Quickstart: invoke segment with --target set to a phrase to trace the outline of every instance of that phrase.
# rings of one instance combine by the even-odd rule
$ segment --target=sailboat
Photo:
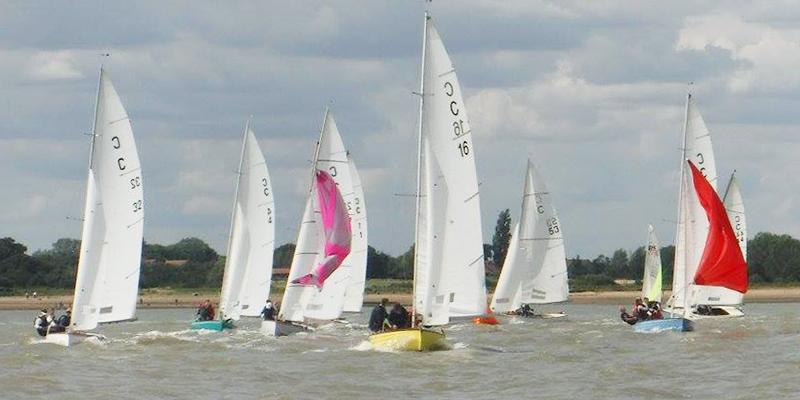
[[[233,322],[239,320],[241,316],[254,317],[260,316],[261,306],[268,297],[271,283],[275,233],[274,218],[275,213],[274,198],[268,168],[249,121],[244,131],[230,226],[226,260],[220,298],[220,307],[218,319],[207,321],[194,321],[191,325],[192,329],[206,329],[219,331],[234,328]]]
[[[702,217],[703,213],[701,205],[692,199],[692,190],[688,173],[682,161],[681,166],[681,181],[679,189],[678,216],[672,295],[666,310],[678,314],[684,314],[684,309],[692,311],[685,314],[692,318],[700,318],[699,310],[711,310],[709,314],[720,316],[742,316],[742,312],[738,307],[742,304],[743,297],[741,293],[726,288],[709,285],[693,285],[691,291],[687,290],[692,278],[697,270],[704,245],[704,240],[707,235],[709,223]],[[714,190],[716,190],[718,177],[710,134],[690,94],[687,98],[683,143],[682,160],[691,160],[698,168]]]
[[[644,272],[642,281],[643,285],[641,295],[642,298],[646,298],[661,304],[662,298],[662,267],[659,244],[653,225],[648,225],[648,241],[645,255]]]
[[[516,225],[491,304],[491,310],[499,313],[516,314],[521,307],[533,304],[549,304],[567,301],[569,293],[567,269],[563,235],[556,209],[552,204],[551,196],[533,163],[528,160],[520,220]],[[554,318],[565,317],[565,313],[535,314],[531,312],[530,317]]]
[[[648,240],[645,257],[643,280],[643,285],[641,296],[643,298],[660,303],[662,299],[662,267],[658,240],[655,233],[653,226],[649,224],[648,229]],[[667,331],[689,331],[693,330],[693,325],[690,320],[683,318],[677,318],[672,317],[668,318],[656,319],[636,322],[633,328],[635,332],[646,333],[651,333]]]
[[[285,292],[275,328],[265,328],[264,333],[278,336],[304,330],[319,322],[337,320],[348,307],[352,310],[361,308],[366,271],[367,225],[363,193],[355,165],[344,146],[331,110],[326,110],[319,139],[316,147],[312,171],[324,171],[331,177],[343,202],[344,211],[351,220],[348,254],[322,285],[299,283],[291,283],[309,274],[313,267],[323,262],[326,256],[325,229],[321,218],[322,206],[316,173],[309,192]]]
[[[129,118],[116,90],[102,67],[100,73],[91,143],[80,253],[78,265],[70,326],[63,333],[50,333],[45,338],[45,342],[68,346],[79,343],[91,336],[100,337],[92,332],[99,324],[134,320],[140,271],[144,216],[143,183],[138,154]]]
[[[471,131],[455,70],[437,30],[426,11],[424,26],[420,91],[416,206],[412,328],[372,334],[368,340],[377,348],[418,351],[443,349],[447,347],[444,332],[434,328],[448,324],[451,318],[462,318],[482,315],[486,307],[486,293],[480,210],[480,201]]]

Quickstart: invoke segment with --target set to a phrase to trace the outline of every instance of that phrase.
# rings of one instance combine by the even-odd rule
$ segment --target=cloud
[[[691,50],[703,52],[712,47],[728,50],[731,59],[738,62],[736,71],[728,77],[727,84],[730,90],[736,92],[783,92],[796,90],[800,84],[800,79],[795,72],[800,66],[800,30],[795,28],[773,27],[763,23],[745,21],[740,15],[706,15],[687,17],[684,26],[680,31],[676,46],[677,50]]]
[[[75,64],[75,55],[69,51],[56,51],[52,52],[40,52],[34,55],[29,64],[30,69],[28,73],[31,78],[35,80],[47,81],[60,80],[73,80],[80,79],[84,77]]]

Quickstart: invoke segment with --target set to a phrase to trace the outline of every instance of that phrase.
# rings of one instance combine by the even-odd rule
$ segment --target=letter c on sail
[[[112,146],[114,149],[118,149],[121,147],[121,143],[120,142],[119,137],[115,136],[111,138]]]
[[[121,170],[125,170],[126,168],[125,159],[121,157],[117,160],[118,168]]]

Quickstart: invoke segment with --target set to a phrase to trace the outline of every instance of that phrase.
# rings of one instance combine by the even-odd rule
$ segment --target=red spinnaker
[[[693,282],[700,285],[721,286],[744,294],[748,288],[748,269],[723,204],[716,192],[698,169],[693,165],[691,161],[687,161],[691,169],[694,187],[699,201],[705,210],[709,223],[709,230],[704,250]]]

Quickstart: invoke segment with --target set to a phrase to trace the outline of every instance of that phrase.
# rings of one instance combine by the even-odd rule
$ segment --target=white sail
[[[523,218],[520,225],[519,246],[517,261],[523,263],[523,274],[520,284],[520,303],[525,304],[546,304],[566,301],[569,295],[566,259],[562,230],[556,209],[552,204],[552,198],[536,168],[529,160],[523,203]]]
[[[523,269],[519,267],[520,263],[517,260],[519,249],[519,239],[520,225],[518,222],[514,227],[507,252],[490,306],[493,312],[500,313],[505,313],[513,311],[517,309],[521,306],[520,297],[520,285]]]
[[[307,274],[321,259],[322,237],[320,233],[322,228],[320,217],[316,204],[316,197],[312,192],[308,196],[299,232],[287,282],[290,282]],[[297,322],[304,322],[304,310],[308,300],[316,289],[309,286],[287,284],[279,311],[279,319]]]
[[[680,190],[678,227],[674,269],[672,307],[680,310],[699,304],[712,305],[733,305],[740,304],[743,298],[742,294],[723,287],[694,285],[692,283],[704,249],[708,231],[708,222],[705,212],[694,191],[688,169],[684,167],[686,159],[690,160],[701,172],[716,191],[718,179],[711,137],[703,119],[694,103],[692,96],[688,94],[687,99],[683,157],[681,167],[681,186]]]
[[[144,211],[141,169],[133,133],[128,116],[115,89],[105,72],[101,69],[96,106],[83,226],[82,239],[73,306],[71,330],[85,331],[95,328],[98,323],[123,321],[133,319],[135,314],[140,269]]]
[[[363,304],[367,265],[368,243],[367,213],[364,194],[359,174],[352,157],[348,157],[353,191],[354,195],[351,203],[347,203],[351,218],[352,232],[351,251],[344,263],[350,264],[350,278],[345,291],[343,311],[348,312],[360,312]]]
[[[734,172],[731,176],[724,198],[724,204],[727,211],[731,225],[738,240],[744,258],[747,259],[747,228],[744,204],[740,189],[740,186]]]
[[[486,307],[486,295],[483,244],[481,228],[480,201],[471,132],[464,103],[455,70],[439,35],[430,18],[426,18],[426,28],[423,65],[422,109],[421,134],[428,142],[431,157],[426,162],[441,171],[442,182],[446,187],[446,209],[434,209],[433,214],[442,213],[447,223],[442,226],[442,247],[441,254],[442,274],[441,283],[446,291],[449,317],[474,316],[484,314]]]
[[[274,200],[269,174],[265,160],[249,123],[245,130],[232,217],[232,222],[220,301],[220,309],[223,317],[238,320],[240,316],[259,316],[261,308],[269,294],[271,280],[275,230],[274,225]]]
[[[643,279],[642,298],[647,298],[652,301],[662,302],[662,267],[659,244],[653,226],[649,224],[648,229],[648,241],[646,249],[645,258]]]
[[[420,170],[418,194],[417,226],[415,236],[414,301],[415,312],[421,315],[423,326],[443,325],[449,323],[448,302],[448,290],[442,282],[443,274],[442,254],[444,239],[444,227],[446,223],[447,191],[441,171],[430,161],[432,157],[428,140],[422,136],[420,156]]]
[[[365,250],[355,254],[351,251],[342,264],[325,282],[321,290],[312,287],[291,284],[287,285],[279,317],[283,319],[300,322],[306,319],[328,320],[340,318],[345,306],[345,294],[351,280],[354,263],[359,263],[358,257],[367,255]],[[352,171],[348,155],[331,112],[326,111],[314,161],[314,168],[328,172],[335,181],[345,203],[352,211],[360,203],[363,211],[363,194],[357,194],[353,187]],[[322,225],[318,221],[319,213],[314,186],[312,184],[293,259],[289,277],[289,282],[309,273],[321,260],[323,249]],[[364,231],[353,230],[353,235],[360,234],[364,236],[352,242],[366,247],[366,224],[363,220]]]

